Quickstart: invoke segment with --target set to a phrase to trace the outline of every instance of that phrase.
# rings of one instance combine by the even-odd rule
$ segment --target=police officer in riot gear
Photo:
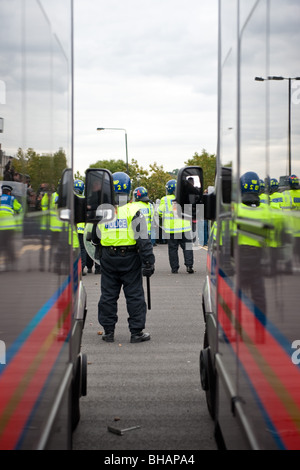
[[[148,236],[146,220],[135,204],[129,203],[131,188],[131,182],[129,176],[122,172],[115,172],[113,177],[116,205],[116,215],[112,222],[105,224],[98,224],[96,232],[98,238],[92,240],[95,244],[100,242],[100,257],[102,273],[101,280],[101,294],[98,306],[98,319],[104,330],[103,340],[107,342],[114,342],[115,327],[118,320],[117,311],[117,304],[121,288],[123,288],[126,299],[128,314],[128,324],[131,335],[130,343],[138,343],[150,340],[150,334],[143,332],[146,320],[146,305],[142,279],[142,275],[149,278],[154,272],[155,259],[151,242]]]
[[[81,256],[82,270],[82,276],[86,275],[85,270],[85,268],[87,264],[87,253],[84,244],[84,236],[85,224],[86,223],[82,222],[77,224],[77,229],[78,237],[80,245]],[[74,182],[74,192],[80,197],[84,197],[84,193],[85,185],[83,181],[77,178]]]
[[[260,237],[253,237],[252,234],[242,230],[237,230],[237,237],[240,254],[240,286],[242,290],[246,292],[250,291],[254,304],[260,309],[262,316],[262,324],[265,320],[266,310],[266,302],[265,289],[262,269],[263,247],[264,230],[268,233],[267,229],[261,228],[259,233]],[[262,228],[264,222],[268,220],[268,207],[264,204],[260,204],[259,192],[260,190],[260,184],[258,174],[252,171],[248,171],[242,175],[240,179],[241,197],[241,202],[237,207],[237,215],[238,219],[258,221],[262,222]],[[261,340],[260,333],[258,330],[257,335],[258,340]]]
[[[179,269],[179,258],[178,251],[180,245],[183,251],[184,261],[186,267],[187,273],[194,273],[193,265],[194,261],[193,249],[187,245],[192,245],[192,234],[190,221],[181,218],[177,216],[175,208],[176,203],[175,198],[176,180],[169,180],[166,184],[166,196],[161,199],[160,204],[157,211],[164,231],[167,237],[168,247],[169,262],[172,274],[177,274]]]
[[[144,216],[146,220],[148,231],[149,239],[151,236],[151,226],[153,222],[154,216],[154,209],[152,204],[148,196],[148,192],[146,188],[144,187],[136,187],[133,193],[134,202],[132,203],[135,204],[138,209]]]
[[[299,211],[300,209],[300,193],[299,178],[295,175],[294,174],[289,176],[288,180],[289,186],[290,189],[284,191],[283,195],[285,200],[284,202],[283,209],[295,210]]]
[[[0,197],[0,255],[3,255],[5,262],[5,270],[11,270],[17,259],[14,237],[20,223],[20,217],[23,212],[23,207],[16,197],[12,195],[13,187],[9,184],[2,184],[2,194]]]

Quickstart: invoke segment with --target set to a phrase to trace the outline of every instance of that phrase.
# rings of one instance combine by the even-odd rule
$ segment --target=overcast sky
[[[167,171],[184,166],[185,161],[205,149],[210,153],[216,154],[217,135],[217,0],[114,0],[74,0],[75,72],[75,170],[82,174],[89,165],[103,159],[126,159],[125,131],[109,130],[98,132],[97,127],[126,129],[129,164],[133,158],[145,169],[149,169],[149,164],[155,162]]]

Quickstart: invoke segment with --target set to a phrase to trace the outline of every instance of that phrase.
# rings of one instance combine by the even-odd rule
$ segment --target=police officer
[[[283,209],[298,210],[299,212],[300,208],[300,195],[299,178],[295,175],[294,174],[290,176],[288,180],[290,189],[285,191],[284,191],[283,195],[285,199]]]
[[[21,204],[12,194],[13,189],[11,185],[7,184],[2,184],[2,194],[0,198],[0,247],[3,252],[6,262],[6,268],[7,270],[11,268],[16,259],[14,245],[14,234],[17,229],[19,224],[16,217],[23,213],[23,208]]]
[[[290,175],[288,180],[290,189],[283,192],[284,202],[283,209],[290,211],[287,218],[289,227],[289,232],[292,236],[293,250],[293,257],[295,262],[298,263],[300,262],[300,219],[297,213],[300,211],[300,193],[299,178],[294,174]]]
[[[176,180],[168,180],[166,184],[166,196],[161,199],[158,209],[158,215],[162,223],[163,229],[167,236],[169,260],[171,271],[174,274],[178,273],[179,267],[179,261],[178,250],[180,245],[183,252],[185,266],[188,273],[194,273],[193,267],[194,257],[192,248],[188,249],[188,244],[192,244],[192,238],[191,225],[190,221],[178,217],[176,213],[176,207],[174,207],[175,199]]]
[[[246,291],[250,290],[254,304],[261,310],[262,314],[266,314],[266,302],[265,289],[262,270],[263,246],[260,239],[266,239],[267,233],[264,229],[260,229],[259,237],[253,236],[246,231],[240,230],[237,231],[238,243],[240,254],[240,286],[242,290]],[[259,179],[257,173],[250,171],[242,175],[240,179],[241,191],[241,202],[237,207],[237,216],[239,220],[242,219],[246,220],[251,219],[255,221],[268,221],[269,217],[269,212],[268,205],[264,204],[260,204],[259,192],[260,186]]]
[[[270,187],[269,191],[270,195],[270,207],[274,208],[275,209],[281,209],[284,202],[284,199],[282,193],[278,192],[279,187],[279,183],[277,179],[275,178],[271,178],[270,181]]]
[[[263,179],[260,179],[259,181],[260,187],[259,192],[260,204],[267,204],[269,203],[268,196],[265,191],[266,187],[265,183]]]
[[[97,238],[92,240],[95,244],[100,242],[101,280],[101,294],[98,306],[98,319],[104,330],[103,340],[107,342],[113,342],[115,326],[118,320],[117,311],[117,303],[122,285],[126,299],[128,314],[128,324],[131,335],[130,343],[138,343],[150,340],[150,334],[143,332],[146,320],[146,305],[143,287],[142,276],[150,277],[154,272],[155,259],[151,242],[148,236],[147,225],[144,217],[134,204],[130,203],[131,182],[129,176],[122,172],[115,172],[113,176],[116,204],[116,215],[112,222],[105,224],[98,224],[96,232]]]
[[[84,236],[85,224],[84,222],[77,224],[77,230],[80,247],[81,255],[81,262],[82,276],[86,275],[85,269],[86,265],[87,257],[87,253],[84,244],[84,239],[83,241]],[[74,192],[80,197],[84,197],[84,190],[85,186],[83,181],[77,178],[74,182]]]
[[[153,222],[154,216],[154,210],[153,206],[150,201],[147,190],[145,187],[138,187],[134,190],[133,195],[134,200],[133,204],[135,204],[138,209],[144,216],[146,220],[149,238],[151,238],[151,227]]]
[[[85,267],[87,267],[87,272],[92,274],[92,269],[94,262],[92,258],[89,255],[85,247],[84,242],[85,222],[77,223],[77,230],[81,253],[82,271],[82,276],[86,275]],[[83,181],[77,178],[74,182],[74,192],[80,197],[84,197],[84,193],[85,185]],[[95,263],[95,274],[101,274],[101,269],[99,264]]]

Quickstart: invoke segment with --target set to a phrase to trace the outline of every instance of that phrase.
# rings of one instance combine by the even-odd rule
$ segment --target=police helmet
[[[250,193],[259,194],[260,190],[260,184],[258,175],[254,172],[250,171],[242,175],[240,179],[241,188],[241,192],[244,193]]]
[[[299,179],[296,175],[292,174],[294,175],[289,176],[289,184],[291,189],[298,189],[299,187]]]
[[[116,172],[112,174],[113,178],[113,181],[116,200],[117,205],[121,204],[128,202],[130,198],[131,186],[131,182],[130,178],[126,173],[122,172]],[[121,198],[123,198],[122,202]]]
[[[136,201],[149,202],[148,193],[146,188],[144,187],[136,187],[133,193],[134,199]]]
[[[12,186],[11,186],[7,184],[3,184],[2,186],[2,190],[11,191],[13,190]]]
[[[277,179],[275,178],[271,178],[270,181],[270,189],[271,193],[275,192],[277,191],[279,187],[279,183]]]
[[[165,189],[166,187],[166,194],[167,194],[171,195],[175,193],[176,185],[176,180],[174,179],[170,180],[166,183]]]
[[[81,195],[83,194],[85,186],[83,181],[79,179],[76,179],[74,182],[74,190],[76,194]]]

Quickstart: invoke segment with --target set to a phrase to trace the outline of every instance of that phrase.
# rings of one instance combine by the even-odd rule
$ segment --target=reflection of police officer
[[[290,189],[285,191],[284,191],[283,195],[285,199],[283,209],[298,210],[299,212],[300,208],[300,195],[299,178],[295,175],[291,175],[288,180]]]
[[[183,252],[185,266],[188,273],[194,273],[193,267],[194,257],[192,248],[189,249],[188,244],[192,244],[192,238],[191,225],[190,221],[178,217],[174,206],[175,198],[176,180],[171,180],[166,183],[166,191],[167,195],[161,199],[158,210],[158,214],[162,222],[163,228],[168,237],[168,247],[169,261],[172,273],[178,273],[179,267],[179,260],[178,251],[180,245]]]
[[[16,198],[17,197],[12,196],[13,187],[7,184],[2,184],[2,194],[0,198],[0,248],[4,255],[6,262],[6,268],[8,271],[16,259],[14,245],[14,235],[16,230],[18,226],[18,222],[15,216],[23,212],[23,208]]]
[[[262,264],[262,243],[257,236],[249,232],[242,230],[238,230],[237,234],[238,238],[238,243],[240,254],[240,287],[245,292],[250,291],[254,303],[260,310],[262,314],[262,322],[265,322],[266,308],[265,288],[263,279]],[[268,220],[265,204],[260,205],[259,192],[260,185],[258,175],[254,172],[248,172],[241,176],[240,182],[241,184],[242,202],[237,206],[237,215],[239,219],[251,219],[255,222],[259,221]],[[262,331],[258,329],[257,334],[257,340],[262,340],[263,336]],[[263,231],[259,235],[264,236]]]
[[[101,280],[101,294],[98,306],[98,318],[105,331],[102,339],[108,342],[113,342],[115,326],[118,320],[117,311],[117,304],[122,286],[126,299],[128,314],[128,323],[131,336],[131,343],[137,343],[150,340],[150,334],[143,332],[146,320],[146,306],[142,279],[142,275],[149,277],[154,273],[154,267],[155,259],[151,242],[148,236],[146,222],[144,216],[139,212],[134,204],[128,203],[130,195],[131,185],[129,176],[121,171],[113,174],[114,187],[116,196],[116,217],[112,222],[105,224],[98,224],[97,231],[101,244],[101,252],[100,256],[102,273]]]
[[[77,224],[77,230],[80,247],[81,255],[81,262],[82,276],[86,275],[85,269],[86,265],[87,255],[86,250],[84,244],[84,235],[85,223],[83,222]],[[74,182],[74,192],[80,197],[84,197],[84,190],[85,186],[83,181],[77,178]]]
[[[293,174],[288,179],[290,189],[285,191],[283,194],[284,198],[284,202],[282,208],[289,211],[288,218],[289,222],[290,230],[289,230],[292,235],[293,241],[293,252],[294,262],[295,260],[298,264],[300,260],[300,220],[298,211],[300,211],[300,193],[299,178]]]
[[[82,271],[82,275],[85,276],[86,274],[85,267],[87,267],[87,272],[92,274],[92,268],[94,264],[93,259],[89,255],[86,249],[84,242],[85,222],[77,223],[77,230],[81,253]],[[74,192],[80,197],[84,197],[84,193],[85,185],[83,181],[77,178],[74,182]],[[95,263],[95,274],[101,274],[101,269],[99,264]]]
[[[273,226],[274,227],[270,233],[269,245],[270,255],[270,270],[269,275],[276,276],[279,264],[282,254],[282,248],[283,220],[283,216],[284,212],[281,210],[284,204],[283,194],[278,191],[279,187],[279,181],[275,178],[271,178],[269,182],[269,192],[270,214],[270,220]]]

